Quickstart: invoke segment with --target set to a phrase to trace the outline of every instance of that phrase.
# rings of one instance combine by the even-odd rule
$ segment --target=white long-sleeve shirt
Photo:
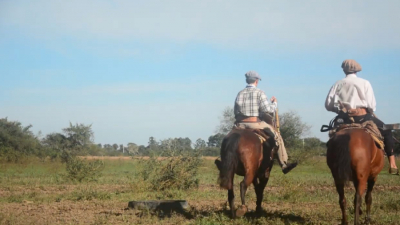
[[[345,108],[349,109],[362,108],[366,108],[375,112],[376,108],[376,102],[373,90],[370,82],[364,79],[357,77],[356,74],[349,74],[343,79],[338,81],[334,84],[330,90],[326,99],[325,106],[328,111],[336,112],[337,113],[341,107],[340,106],[339,101],[343,104]]]

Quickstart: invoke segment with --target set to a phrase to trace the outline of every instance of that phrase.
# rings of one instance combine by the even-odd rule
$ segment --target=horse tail
[[[221,155],[220,172],[218,181],[220,185],[220,187],[226,189],[231,190],[233,187],[233,180],[234,174],[238,164],[238,158],[237,153],[239,145],[240,135],[241,134],[233,133],[228,137],[223,140],[221,148]]]
[[[335,141],[334,147],[332,150],[336,156],[336,160],[333,165],[333,167],[336,171],[336,175],[338,179],[346,182],[352,180],[353,172],[352,173],[351,160],[350,151],[349,147],[350,137],[349,133],[344,135],[339,135],[335,138],[334,143]]]

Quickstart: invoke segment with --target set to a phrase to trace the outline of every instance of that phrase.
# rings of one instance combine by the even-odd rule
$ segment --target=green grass
[[[253,187],[249,188],[246,196],[246,200],[249,210],[245,217],[234,220],[230,219],[226,205],[227,191],[219,189],[217,182],[218,172],[212,160],[204,160],[198,176],[200,181],[198,189],[183,190],[171,190],[160,192],[150,191],[137,174],[140,169],[136,160],[106,160],[104,172],[97,182],[73,183],[64,178],[65,166],[56,162],[38,162],[32,161],[25,164],[1,164],[0,169],[0,224],[202,224],[339,224],[341,215],[337,195],[330,172],[325,162],[324,156],[299,165],[295,170],[286,175],[281,172],[278,165],[273,167],[270,180],[264,193],[263,207],[265,211],[260,214],[255,214],[255,196]],[[386,166],[379,176],[373,193],[372,216],[372,224],[400,224],[400,176],[388,175],[387,161]],[[189,203],[191,210],[185,214],[163,214],[159,212],[146,212],[126,209],[128,202],[134,200],[155,200],[157,199],[186,199]],[[352,223],[353,217],[353,200],[354,190],[350,184],[346,189],[347,205],[347,213]],[[236,206],[240,204],[239,189],[239,183],[243,177],[235,176],[235,184]]]

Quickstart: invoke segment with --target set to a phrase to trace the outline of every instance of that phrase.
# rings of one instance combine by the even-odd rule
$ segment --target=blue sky
[[[244,72],[255,69],[263,78],[259,86],[269,97],[277,96],[280,112],[295,110],[312,128],[309,135],[326,140],[328,134],[319,132],[320,126],[328,123],[334,114],[327,112],[324,107],[325,98],[331,86],[335,81],[344,77],[340,67],[342,60],[349,58],[356,59],[363,67],[360,76],[370,81],[374,89],[377,101],[377,115],[387,123],[400,122],[400,118],[396,112],[400,110],[399,92],[400,76],[400,2],[395,0],[379,1],[368,0],[350,1],[181,1],[103,1],[10,1],[0,0],[0,117],[20,121],[25,125],[32,124],[35,132],[41,131],[44,135],[53,132],[59,132],[71,122],[92,124],[96,143],[123,144],[130,142],[146,144],[151,135],[158,140],[171,137],[189,137],[193,142],[198,138],[206,139],[215,132],[223,108],[232,106],[237,93],[244,87]]]

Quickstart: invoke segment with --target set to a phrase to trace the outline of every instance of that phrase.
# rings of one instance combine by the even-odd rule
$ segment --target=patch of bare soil
[[[9,188],[5,189],[0,188],[0,196],[3,197],[11,195],[15,195],[34,192],[45,195],[61,195],[69,193],[80,190],[80,188],[85,188],[90,189],[91,187],[90,186],[82,187],[78,187],[75,185],[61,185],[57,186],[45,186],[47,187],[40,186],[28,188],[20,187],[17,186],[10,189]],[[126,192],[132,191],[132,187],[128,185],[96,185],[95,190],[101,192],[107,193]]]
[[[0,222],[2,224],[11,222],[17,224],[90,224],[101,223],[102,218],[106,219],[107,223],[114,224],[123,223],[122,215],[128,213],[124,208],[128,204],[116,203],[106,203],[98,201],[91,201],[89,202],[85,201],[81,202],[65,201],[46,204],[38,204],[26,201],[22,203],[11,203],[4,205],[0,205]],[[101,217],[104,212],[108,214],[107,218]],[[1,221],[2,217],[4,221]]]

